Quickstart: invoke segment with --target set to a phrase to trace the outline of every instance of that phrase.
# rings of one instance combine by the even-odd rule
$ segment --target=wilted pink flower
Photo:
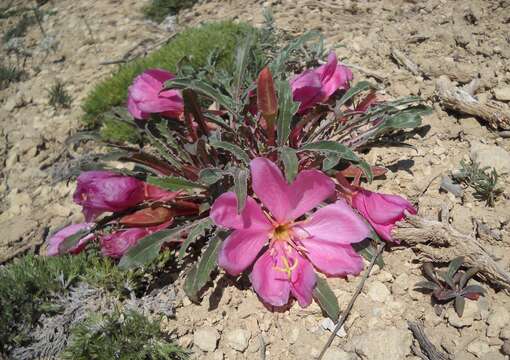
[[[359,189],[352,194],[352,206],[356,208],[369,222],[380,237],[387,241],[398,242],[398,240],[393,239],[391,235],[391,231],[396,223],[405,217],[404,210],[412,214],[417,214],[416,210],[410,202],[400,196],[373,192],[363,189]]]
[[[297,76],[291,81],[291,85],[293,96],[293,100],[301,103],[298,112],[302,113],[318,103],[326,102],[333,93],[340,89],[349,89],[349,82],[353,77],[351,70],[342,64],[339,64],[335,52],[330,52],[327,63],[315,69],[307,70]]]
[[[70,225],[60,230],[47,239],[47,249],[46,256],[54,256],[59,255],[59,248],[62,243],[66,238],[75,234],[79,231],[85,229],[89,228],[94,224],[88,223],[83,223],[77,224]],[[68,251],[69,253],[76,254],[82,251],[85,247],[88,241],[90,241],[94,236],[93,234],[89,234],[78,241],[80,242]]]
[[[254,289],[265,302],[274,306],[281,306],[287,303],[291,293],[303,308],[311,303],[313,290],[316,283],[315,268],[329,276],[344,276],[348,274],[357,274],[362,270],[363,264],[361,257],[354,251],[350,244],[359,242],[369,235],[369,228],[362,219],[355,214],[344,200],[321,208],[308,218],[298,220],[334,193],[335,183],[321,172],[316,170],[301,171],[291,185],[287,183],[278,167],[268,159],[256,158],[250,163],[253,190],[268,212],[264,211],[252,197],[247,198],[245,207],[241,213],[237,214],[237,198],[233,192],[224,193],[216,200],[211,209],[211,218],[217,225],[234,230],[224,243],[220,251],[218,262],[229,274],[237,275],[246,269],[255,261],[250,277]],[[256,261],[259,253],[266,244],[267,248]]]
[[[100,236],[101,253],[105,256],[108,256],[114,258],[121,258],[127,250],[136,244],[143,238],[155,232],[165,228],[172,222],[167,222],[157,226],[141,228],[132,228],[125,230],[120,230],[108,235]]]
[[[151,113],[158,113],[168,117],[178,118],[184,112],[184,106],[182,97],[179,91],[175,90],[163,90],[165,82],[174,78],[173,74],[167,71],[160,69],[150,69],[145,71],[140,75],[136,77],[133,83],[129,88],[128,93],[128,109],[132,116],[137,119],[148,119]]]
[[[136,205],[144,200],[145,192],[144,182],[129,176],[125,176],[109,171],[88,171],[80,174],[77,180],[77,187],[73,196],[74,202],[82,206],[86,221],[91,221],[103,212],[121,211]]]

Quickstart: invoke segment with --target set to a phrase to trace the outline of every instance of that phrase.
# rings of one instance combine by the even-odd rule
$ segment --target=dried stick
[[[342,64],[346,66],[357,70],[371,77],[372,77],[381,82],[385,82],[387,78],[385,75],[377,71],[365,68],[358,65],[342,62]]]
[[[460,233],[449,224],[446,216],[442,222],[431,220],[408,214],[407,219],[397,224],[392,232],[392,236],[402,242],[412,246],[420,253],[421,257],[429,261],[442,262],[448,262],[459,256],[463,256],[467,265],[471,267],[476,267],[480,269],[478,275],[492,285],[498,288],[510,289],[510,274],[498,264],[494,260],[494,258],[474,236]]]
[[[424,331],[422,323],[408,321],[408,327],[412,332],[415,338],[418,342],[422,351],[425,355],[425,359],[432,360],[448,360],[449,358],[447,355],[437,350],[433,343],[429,340]]]
[[[448,78],[441,76],[436,83],[436,92],[442,104],[447,108],[463,113],[481,118],[486,121],[489,126],[494,129],[510,129],[510,110],[503,107],[503,105],[494,101],[490,101],[486,103],[482,103],[466,91],[453,85]]]
[[[345,322],[357,298],[361,292],[364,286],[365,281],[369,276],[373,267],[381,253],[384,251],[385,243],[381,242],[378,246],[376,252],[371,261],[368,268],[365,272],[356,289],[348,305],[342,314],[338,322],[328,340],[324,346],[317,360],[321,360],[327,350],[331,345],[338,332]]]
[[[414,75],[423,75],[423,71],[408,57],[401,51],[395,48],[391,48],[391,53],[392,57],[396,60],[398,64],[404,67],[408,70]]]

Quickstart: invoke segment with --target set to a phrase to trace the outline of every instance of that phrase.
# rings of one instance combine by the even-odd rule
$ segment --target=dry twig
[[[422,70],[406,55],[401,51],[395,48],[391,48],[391,53],[392,57],[396,60],[398,64],[404,67],[411,72],[414,76],[422,75],[424,74]]]
[[[498,288],[510,289],[510,274],[498,264],[494,261],[493,257],[473,235],[466,235],[461,233],[452,227],[448,222],[447,216],[442,222],[425,219],[414,215],[408,214],[407,220],[401,222],[393,229],[392,236],[409,245],[413,246],[420,254],[424,258],[436,262],[448,262],[459,256],[463,256],[468,267],[476,267],[480,269],[478,275],[492,285]]]
[[[418,342],[421,349],[421,354],[425,355],[421,359],[430,360],[448,360],[449,358],[447,355],[437,350],[437,349],[428,338],[424,331],[422,323],[408,321],[408,326],[411,331]]]
[[[453,85],[448,78],[441,76],[436,83],[436,88],[437,94],[442,104],[447,108],[466,114],[479,117],[486,121],[491,128],[496,129],[510,129],[510,110],[505,108],[499,103],[494,101],[490,101],[486,103],[482,103],[466,91]]]
[[[379,243],[376,252],[371,261],[369,266],[365,272],[356,289],[348,305],[342,314],[338,322],[328,340],[324,346],[317,360],[321,360],[330,346],[339,331],[345,322],[357,298],[361,292],[364,286],[365,282],[369,276],[374,265],[384,249],[386,243]]]

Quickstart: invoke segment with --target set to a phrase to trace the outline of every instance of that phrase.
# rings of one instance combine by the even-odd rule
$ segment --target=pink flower
[[[327,63],[315,69],[308,70],[298,75],[291,81],[291,85],[293,96],[293,100],[301,103],[298,112],[302,113],[309,109],[318,103],[326,102],[333,93],[340,89],[349,89],[349,82],[353,77],[351,70],[342,64],[338,64],[337,58],[335,52],[330,52]]]
[[[392,195],[373,192],[364,189],[360,189],[352,194],[352,206],[358,210],[369,222],[380,237],[387,241],[398,243],[398,240],[392,238],[391,232],[396,222],[402,220],[405,216],[404,212],[405,210],[412,214],[418,213],[411,203],[405,199],[397,195]]]
[[[46,256],[54,256],[59,255],[59,248],[62,243],[66,238],[75,234],[80,230],[88,228],[94,224],[88,223],[82,223],[80,224],[76,224],[70,225],[60,230],[47,239],[47,249]],[[85,247],[88,241],[90,241],[94,236],[93,234],[89,234],[78,241],[80,242],[68,251],[69,253],[76,254],[82,251]]]
[[[145,197],[145,187],[144,182],[129,176],[125,176],[109,171],[88,171],[81,173],[77,180],[77,187],[73,196],[74,202],[82,206],[86,221],[91,221],[103,212],[108,212],[121,211],[134,206],[143,201]]]
[[[224,193],[216,200],[211,209],[211,218],[215,224],[234,230],[224,243],[220,251],[218,262],[229,274],[238,275],[255,262],[250,277],[254,289],[265,302],[274,306],[283,306],[288,302],[291,293],[303,308],[311,303],[313,290],[316,283],[315,268],[329,276],[345,276],[349,274],[357,274],[362,270],[363,262],[361,258],[353,249],[350,244],[361,241],[369,235],[369,229],[365,222],[343,201],[322,207],[306,219],[299,219],[333,194],[335,186],[334,182],[320,171],[314,170],[301,171],[291,185],[287,183],[278,167],[268,159],[256,158],[250,163],[253,191],[268,211],[266,213],[253,197],[248,197],[242,213],[237,214],[237,198],[233,192]],[[263,254],[256,258],[264,247]]]
[[[171,222],[171,221],[157,226],[141,228],[132,228],[125,230],[120,230],[108,235],[105,235],[100,238],[101,252],[104,256],[115,258],[121,258],[127,250],[138,243],[139,240],[155,232],[166,228]]]
[[[175,90],[163,90],[165,81],[175,78],[173,74],[161,69],[148,69],[140,75],[136,77],[133,83],[129,88],[128,93],[128,110],[135,119],[148,119],[151,113],[159,113],[164,116],[177,118],[184,112],[184,106],[182,97],[179,91]]]

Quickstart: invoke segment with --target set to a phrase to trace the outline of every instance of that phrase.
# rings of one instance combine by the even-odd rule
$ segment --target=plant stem
[[[379,243],[375,256],[372,259],[368,267],[358,285],[347,307],[343,312],[335,328],[322,350],[317,360],[321,360],[325,354],[327,350],[331,345],[337,333],[345,322],[357,298],[361,292],[364,286],[365,281],[369,276],[373,267],[381,253],[383,252],[385,246],[384,242]]]

